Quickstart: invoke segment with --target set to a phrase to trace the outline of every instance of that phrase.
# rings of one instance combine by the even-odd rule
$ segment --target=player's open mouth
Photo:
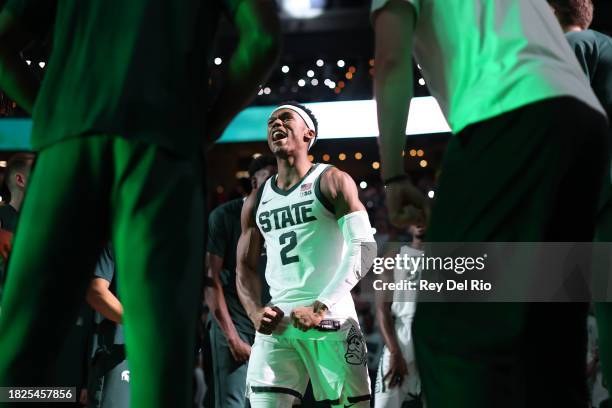
[[[284,132],[279,130],[277,130],[272,133],[272,141],[275,142],[286,138],[287,136],[288,135]]]

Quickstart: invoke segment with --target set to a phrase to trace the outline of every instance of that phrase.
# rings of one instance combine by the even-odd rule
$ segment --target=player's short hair
[[[314,124],[315,128],[315,133],[319,134],[318,133],[318,121],[316,117],[312,111],[301,103],[294,101],[287,101],[282,103],[278,106],[287,105],[291,105],[297,107],[305,112],[310,118]]]
[[[249,166],[248,172],[250,177],[254,177],[255,173],[263,169],[268,166],[272,166],[276,167],[277,165],[276,159],[270,155],[260,155],[252,160]]]
[[[562,26],[576,25],[586,30],[591,24],[593,19],[593,12],[594,8],[592,0],[548,0],[548,2],[554,9]]]
[[[312,111],[310,109],[296,101],[287,101],[282,103],[278,106],[287,105],[291,105],[296,107],[302,110],[309,116],[313,123],[315,127],[314,132],[315,130],[315,134],[314,139],[311,145],[309,146],[312,146],[316,141],[318,137],[318,121],[316,117]]]
[[[18,153],[12,156],[11,157],[8,162],[7,167],[5,174],[5,183],[9,190],[13,191],[15,187],[15,182],[14,178],[17,173],[24,173],[30,170],[33,161],[35,157],[35,155],[31,153],[22,152],[24,153]]]

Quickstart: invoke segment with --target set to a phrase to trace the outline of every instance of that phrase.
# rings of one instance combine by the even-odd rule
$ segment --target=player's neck
[[[286,158],[280,159],[277,162],[278,167],[277,186],[282,189],[285,190],[290,188],[301,180],[311,168],[313,164],[308,160],[306,156],[300,158],[291,156]]]
[[[424,241],[422,239],[415,237],[414,236],[410,246],[415,249],[420,250],[422,250],[424,245]]]
[[[583,28],[577,25],[566,25],[568,26],[564,26],[563,29],[565,33],[572,32],[576,32],[583,31]]]
[[[19,191],[15,192],[11,192],[11,200],[9,201],[9,205],[13,207],[17,212],[19,212],[23,201],[23,192]]]

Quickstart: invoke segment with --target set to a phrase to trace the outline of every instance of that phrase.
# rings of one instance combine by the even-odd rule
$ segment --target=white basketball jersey
[[[323,164],[314,164],[302,180],[288,190],[281,190],[277,185],[277,176],[270,177],[260,189],[255,214],[255,220],[265,240],[267,252],[266,279],[270,287],[271,303],[281,308],[287,317],[294,307],[311,305],[335,275],[346,247],[332,206],[320,191],[320,179],[322,174],[332,166]],[[346,296],[329,310],[328,317],[341,319],[351,317],[356,320],[356,313],[351,295],[348,291]]]
[[[391,306],[392,314],[397,318],[395,322],[410,327],[416,308],[416,291],[394,291],[393,296],[393,302]],[[401,282],[405,280],[418,282],[421,272],[421,267],[414,271],[412,268],[406,269],[396,267],[394,270],[394,282]],[[418,258],[423,255],[423,251],[415,249],[409,246],[405,245],[400,248],[400,256],[403,260],[404,256]]]

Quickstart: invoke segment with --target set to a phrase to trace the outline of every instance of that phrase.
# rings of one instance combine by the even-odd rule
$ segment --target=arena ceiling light
[[[282,11],[288,16],[292,18],[304,19],[317,17],[322,14],[328,0],[277,0]]]

